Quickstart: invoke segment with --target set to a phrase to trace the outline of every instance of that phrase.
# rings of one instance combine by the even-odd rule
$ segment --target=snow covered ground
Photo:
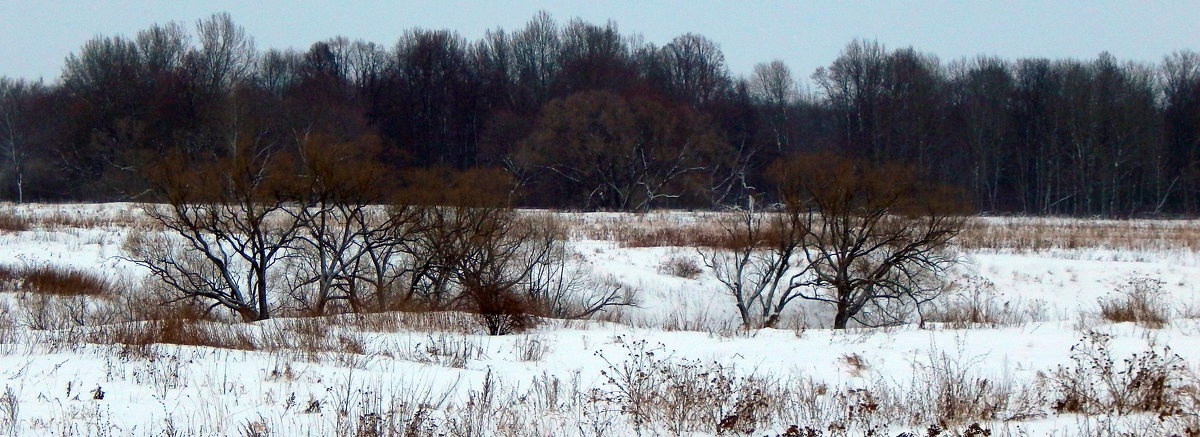
[[[617,214],[562,214],[574,227],[572,246],[594,273],[633,289],[639,305],[590,321],[549,320],[530,332],[494,337],[479,334],[467,315],[390,313],[311,319],[280,319],[250,324],[197,323],[195,328],[226,340],[223,347],[158,344],[145,347],[113,344],[111,331],[147,329],[145,323],[69,317],[87,302],[55,301],[11,288],[0,290],[0,435],[363,435],[815,435],[1004,435],[1190,435],[1199,435],[1200,345],[1200,259],[1190,245],[1079,237],[1070,244],[1033,245],[977,244],[962,250],[955,291],[937,303],[943,309],[985,309],[994,319],[982,324],[941,322],[885,328],[828,330],[828,309],[816,303],[798,303],[779,329],[740,330],[732,303],[707,270],[692,279],[672,275],[662,265],[671,258],[699,261],[697,250],[687,247],[628,247],[587,229],[686,225],[705,220],[705,214],[657,213],[634,217]],[[140,285],[142,272],[120,258],[125,235],[143,223],[132,204],[2,206],[33,224],[29,230],[0,232],[0,264],[8,266],[69,266],[97,273],[127,288]],[[1162,328],[1104,320],[1099,302],[1120,300],[1133,284],[1154,285],[1170,319]],[[1041,225],[1042,233],[1084,222],[1063,219],[987,218],[981,226]],[[1100,222],[1127,236],[1137,227],[1200,230],[1200,222]],[[1071,387],[1114,398],[1109,408],[1071,408]],[[1140,402],[1158,405],[1146,412],[1132,398],[1155,392],[1171,397]],[[1166,376],[1129,381],[1159,371]],[[116,298],[92,306],[118,306]],[[1147,381],[1163,385],[1143,391]]]

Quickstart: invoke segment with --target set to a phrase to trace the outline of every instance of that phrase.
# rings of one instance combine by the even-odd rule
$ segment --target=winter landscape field
[[[829,304],[798,299],[773,328],[744,329],[732,300],[697,247],[680,246],[723,213],[654,212],[641,214],[521,212],[553,218],[567,229],[568,273],[581,282],[570,293],[618,290],[624,303],[576,320],[542,318],[509,335],[489,335],[474,314],[449,311],[389,311],[306,317],[280,309],[272,320],[245,323],[225,317],[186,317],[163,310],[147,272],[129,260],[129,239],[162,232],[133,204],[5,205],[0,247],[4,281],[0,296],[0,435],[423,436],[695,435],[790,436],[1074,436],[1078,435],[1193,436],[1200,434],[1200,297],[1194,280],[1200,272],[1200,221],[1124,221],[1005,217],[972,218],[952,246],[955,259],[945,291],[896,324],[832,330]]]
[[[75,1],[0,2],[0,370],[0,436],[372,436],[1109,437],[1200,437],[1200,74],[1200,2],[1002,2],[454,1]]]

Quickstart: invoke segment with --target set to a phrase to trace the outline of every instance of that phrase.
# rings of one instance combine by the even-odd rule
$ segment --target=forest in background
[[[447,173],[479,168],[500,169],[516,185],[519,205],[576,209],[641,211],[656,208],[707,208],[745,204],[749,195],[776,202],[770,168],[779,158],[841,155],[874,165],[905,165],[929,183],[955,187],[976,210],[992,214],[1174,216],[1200,212],[1200,54],[1188,51],[1169,54],[1157,65],[1123,62],[1104,52],[1092,60],[982,57],[945,62],[913,48],[890,49],[875,41],[852,40],[831,63],[808,76],[777,61],[760,63],[747,78],[730,74],[718,43],[696,34],[680,35],[661,47],[620,31],[615,23],[560,22],[541,12],[520,29],[491,31],[473,42],[450,30],[407,29],[393,45],[331,37],[303,51],[263,49],[225,13],[192,24],[158,24],[131,36],[96,36],[67,58],[60,79],[50,83],[0,77],[0,197],[13,201],[142,200],[151,191],[145,173],[165,159],[212,163],[229,156],[304,156],[296,150],[326,143],[331,150],[353,150],[347,166],[362,159],[390,168],[398,187],[415,168]]]

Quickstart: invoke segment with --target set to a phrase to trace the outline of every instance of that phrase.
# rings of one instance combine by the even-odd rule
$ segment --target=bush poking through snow
[[[600,401],[615,404],[639,429],[661,423],[671,435],[681,435],[691,432],[716,432],[720,434],[746,434],[765,424],[775,403],[768,393],[774,392],[772,383],[764,379],[752,376],[738,376],[734,368],[716,363],[705,364],[699,361],[676,359],[660,345],[651,345],[643,339],[629,342],[618,336],[617,340],[628,355],[621,361],[613,361],[601,354],[597,353],[608,365],[601,373],[605,386],[600,393]]]
[[[864,358],[859,353],[848,353],[841,356],[839,360],[846,368],[847,372],[853,377],[860,377],[870,366],[866,363]]]
[[[504,335],[522,332],[537,326],[537,318],[531,314],[533,307],[522,297],[510,291],[490,286],[468,288],[467,294],[475,306],[474,310],[479,323],[486,331],[488,335]]]
[[[943,324],[943,326],[952,329],[965,329],[977,327],[989,327],[1016,326],[1024,323],[1041,321],[1045,318],[1044,309],[1033,303],[1026,304],[1019,298],[1008,297],[998,291],[993,282],[978,276],[971,276],[952,282],[947,293],[930,304],[928,309],[922,311],[923,321]]]
[[[913,412],[914,417],[924,416],[919,422],[940,424],[944,427],[952,425],[964,425],[973,421],[1017,420],[1042,416],[1046,398],[1029,387],[1019,386],[1006,376],[996,378],[983,375],[984,357],[980,356],[967,359],[942,352],[935,352],[928,363],[918,365],[908,396],[913,405],[921,405],[925,407]]]
[[[1116,291],[1118,296],[1100,299],[1101,316],[1106,320],[1116,323],[1129,322],[1134,322],[1144,327],[1154,329],[1160,329],[1169,322],[1170,312],[1163,295],[1162,287],[1165,283],[1160,279],[1143,276],[1136,276],[1119,285]]]
[[[695,260],[689,257],[679,256],[672,256],[662,261],[658,268],[659,273],[670,275],[686,279],[695,279],[703,272]]]
[[[1189,374],[1182,358],[1172,353],[1169,347],[1157,348],[1153,346],[1141,353],[1135,353],[1117,363],[1112,356],[1109,346],[1111,335],[1089,331],[1082,340],[1071,348],[1072,365],[1060,367],[1043,379],[1060,395],[1051,408],[1061,413],[1104,414],[1108,413],[1125,414],[1148,411],[1163,416],[1177,415],[1185,411],[1195,411],[1195,396],[1188,396],[1195,389],[1184,383]]]

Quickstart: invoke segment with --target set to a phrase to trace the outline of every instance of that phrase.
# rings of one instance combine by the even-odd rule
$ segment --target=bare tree
[[[15,191],[17,203],[24,203],[24,184],[25,168],[29,153],[25,137],[25,131],[30,123],[23,119],[28,109],[24,107],[24,102],[35,89],[35,85],[31,85],[21,80],[14,80],[4,77],[0,77],[0,143],[4,148],[8,168]]]
[[[299,206],[285,209],[301,226],[296,235],[295,250],[291,260],[297,269],[296,281],[290,286],[293,296],[309,311],[324,315],[330,302],[345,301],[353,311],[364,311],[365,300],[371,292],[381,292],[377,281],[365,280],[363,270],[368,264],[366,259],[388,237],[395,223],[382,207],[390,194],[387,169],[373,159],[373,151],[378,149],[375,137],[369,136],[342,141],[313,133],[300,140],[298,179],[294,196]]]
[[[553,79],[561,68],[559,58],[562,42],[559,35],[559,26],[547,12],[541,10],[523,29],[513,34],[513,50],[517,81],[521,91],[529,94],[528,105],[539,105],[548,100]]]
[[[1164,143],[1165,150],[1164,169],[1170,180],[1156,204],[1155,213],[1162,211],[1172,196],[1172,192],[1182,192],[1177,197],[1185,210],[1192,210],[1196,207],[1195,182],[1199,170],[1197,152],[1200,148],[1200,99],[1200,54],[1193,51],[1179,51],[1165,57],[1162,63],[1159,80],[1163,93]]]
[[[726,69],[724,56],[717,44],[702,36],[689,33],[675,38],[661,49],[667,75],[667,85],[672,93],[695,105],[704,105],[710,103],[729,88],[730,82]]]
[[[959,113],[963,142],[967,147],[969,171],[958,171],[968,180],[962,185],[971,187],[978,205],[987,210],[998,210],[1001,178],[1004,172],[1003,151],[995,145],[1004,142],[1009,120],[1005,115],[1006,107],[1005,96],[1011,93],[1013,86],[1009,64],[997,58],[980,57],[975,59],[953,64],[950,68],[954,107]]]
[[[407,200],[420,205],[420,224],[413,243],[408,249],[409,259],[415,262],[409,270],[411,299],[431,309],[460,309],[476,313],[490,335],[501,335],[530,326],[534,305],[521,294],[520,286],[526,283],[537,262],[547,256],[550,246],[539,244],[547,230],[521,218],[509,206],[508,192],[511,185],[499,171],[472,170],[458,173],[440,172],[415,172],[413,185],[419,191]]]
[[[750,82],[751,92],[757,102],[762,106],[774,140],[774,144],[777,152],[781,152],[788,149],[792,142],[789,130],[790,126],[789,117],[792,105],[796,104],[799,99],[799,91],[789,68],[781,60],[775,60],[769,63],[757,64],[754,68],[754,75]]]
[[[561,43],[558,62],[560,70],[554,82],[555,90],[564,93],[571,93],[597,89],[617,90],[623,89],[636,81],[638,73],[630,58],[629,41],[620,34],[617,23],[609,21],[602,26],[586,22],[576,17],[567,23],[561,30]]]
[[[949,241],[962,229],[963,221],[950,190],[924,188],[910,169],[894,165],[868,166],[862,162],[827,154],[803,156],[776,164],[773,171],[790,222],[803,236],[804,271],[795,275],[788,286],[811,291],[800,294],[802,298],[832,304],[835,308],[834,329],[845,329],[851,320],[867,325],[899,322],[897,308],[918,307],[941,292],[940,277],[956,260],[948,248]]]
[[[819,68],[812,76],[836,118],[837,140],[848,150],[875,159],[882,153],[883,127],[880,118],[886,90],[887,54],[883,46],[877,42],[854,40],[847,46],[829,68]]]
[[[794,272],[794,263],[801,259],[795,254],[802,249],[802,233],[787,220],[792,216],[784,214],[746,209],[733,212],[721,218],[720,225],[726,246],[700,249],[700,254],[706,266],[712,269],[716,278],[733,298],[744,327],[749,328],[768,328],[776,326],[786,306],[800,296],[799,287],[793,284],[792,279],[802,277],[807,266],[799,266],[801,273]]]
[[[285,211],[287,192],[291,190],[286,168],[278,157],[265,150],[254,150],[244,145],[232,156],[200,162],[173,155],[145,171],[163,204],[144,205],[145,214],[168,231],[160,238],[137,235],[126,241],[127,259],[146,268],[170,290],[176,300],[198,299],[210,302],[209,309],[223,307],[233,311],[245,321],[269,319],[276,303],[272,297],[273,268],[286,254],[301,227],[301,221]]]
[[[210,90],[228,90],[234,85],[249,77],[255,62],[257,55],[253,39],[245,33],[244,28],[233,23],[231,16],[227,13],[218,13],[196,23],[196,31],[200,46],[192,54],[191,59],[202,76],[202,84]]]
[[[154,25],[149,28],[138,33],[135,41],[144,64],[151,74],[156,74],[176,69],[182,67],[190,44],[189,37],[182,24],[175,22],[171,22],[164,25]]]
[[[257,87],[273,95],[279,96],[298,80],[297,73],[302,62],[301,54],[291,49],[284,51],[269,49],[261,56],[256,63],[254,78]]]
[[[356,40],[349,47],[346,61],[349,77],[353,83],[361,89],[372,89],[380,83],[386,70],[392,67],[391,60],[386,50],[382,45],[371,42]]]
[[[527,167],[543,170],[551,184],[567,183],[570,188],[586,196],[588,207],[644,211],[668,199],[680,197],[685,190],[687,178],[700,172],[718,153],[723,144],[701,116],[688,108],[669,108],[644,99],[626,99],[610,92],[583,92],[550,102],[518,158]]]

